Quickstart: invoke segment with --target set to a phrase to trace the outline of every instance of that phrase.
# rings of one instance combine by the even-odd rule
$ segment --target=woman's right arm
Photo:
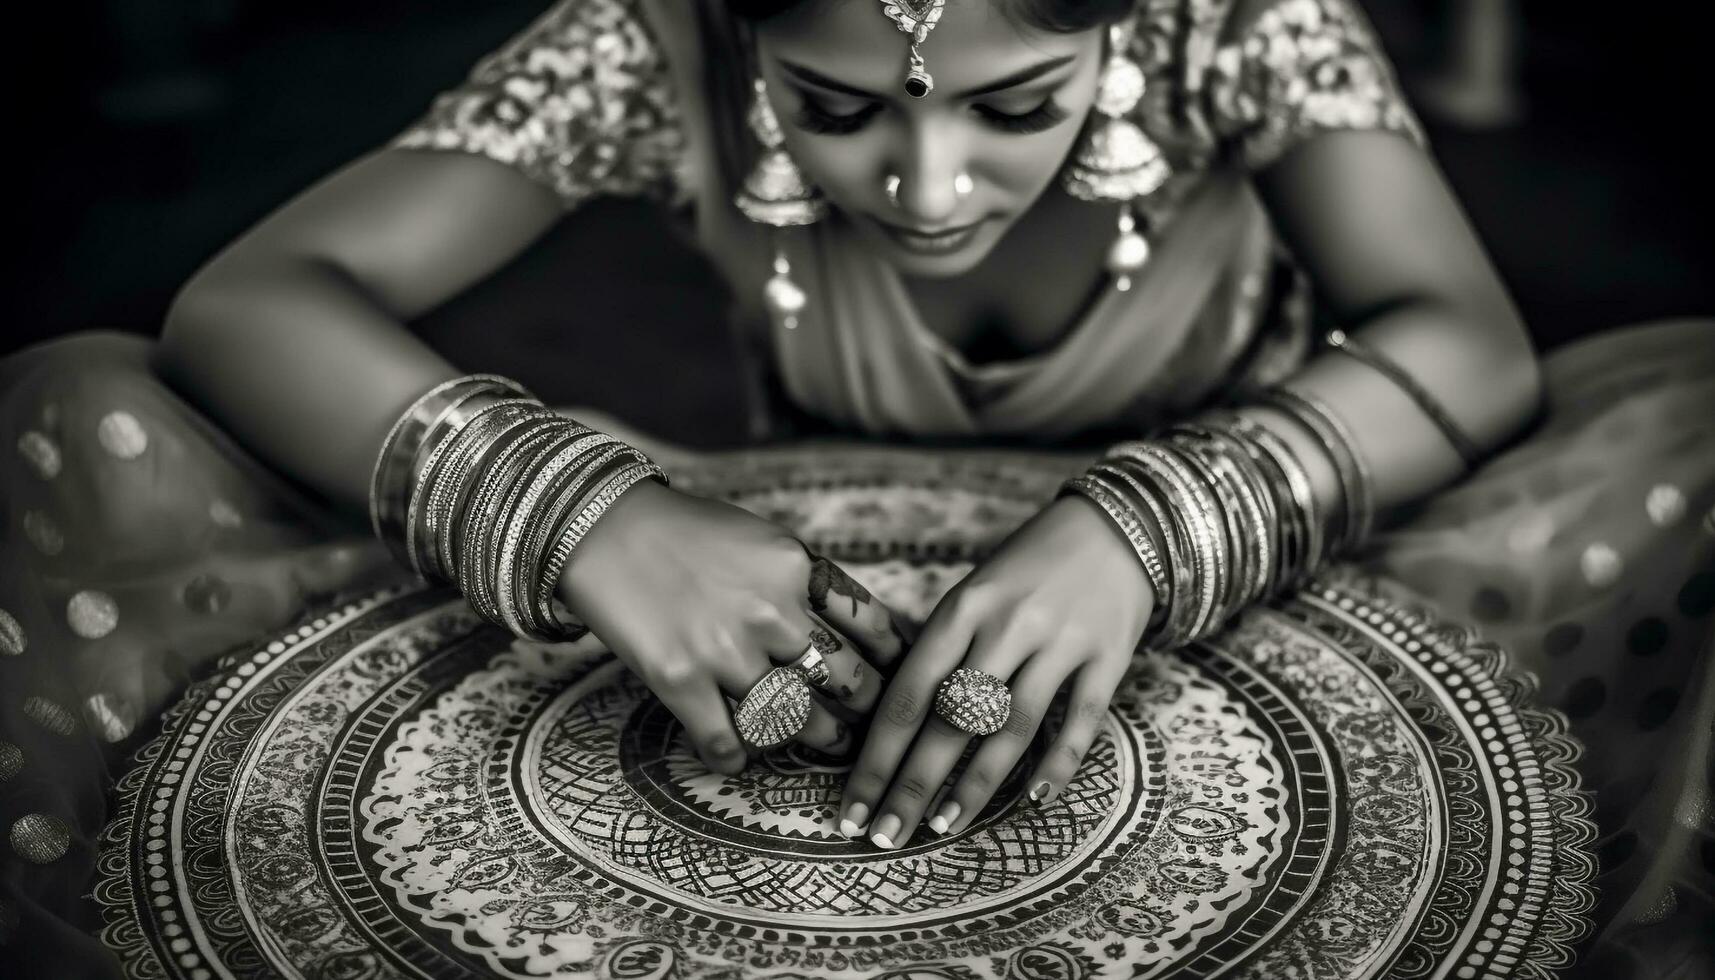
[[[384,148],[351,164],[289,202],[216,256],[180,291],[169,312],[158,354],[160,374],[263,460],[354,516],[366,506],[370,473],[384,434],[408,404],[430,386],[460,373],[403,325],[502,267],[552,226],[565,211],[553,191],[507,166],[474,155]]]
[[[460,373],[402,325],[491,273],[547,230],[565,209],[550,189],[503,165],[473,155],[389,149],[360,160],[289,203],[215,258],[183,289],[170,312],[159,356],[161,373],[264,461],[355,515],[365,509],[376,455],[392,423],[425,390]],[[645,480],[617,500],[566,565],[557,590],[562,599],[679,717],[707,766],[730,774],[743,766],[746,754],[721,697],[740,698],[769,668],[821,635],[835,677],[830,698],[858,715],[868,714],[883,684],[876,668],[898,657],[902,645],[886,609],[830,563],[806,553],[790,532],[726,503],[692,498]],[[798,739],[828,751],[842,751],[852,743],[844,722],[817,704]],[[844,601],[828,603],[812,584],[835,582]],[[851,644],[821,630],[824,622]]]

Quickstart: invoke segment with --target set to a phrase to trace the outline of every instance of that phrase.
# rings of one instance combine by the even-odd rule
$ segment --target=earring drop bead
[[[1120,292],[1129,291],[1133,276],[1147,264],[1150,252],[1149,241],[1135,232],[1120,235],[1111,246],[1107,263],[1109,271],[1116,276],[1115,285]]]
[[[772,315],[779,319],[786,329],[797,329],[799,317],[807,305],[807,294],[790,277],[790,264],[783,254],[777,254],[774,261],[774,274],[766,283],[764,289],[765,301]]]
[[[1121,209],[1118,224],[1119,235],[1110,246],[1106,263],[1107,269],[1115,278],[1115,288],[1122,292],[1129,291],[1135,275],[1144,268],[1150,256],[1150,245],[1147,239],[1137,231],[1135,218],[1129,206]]]

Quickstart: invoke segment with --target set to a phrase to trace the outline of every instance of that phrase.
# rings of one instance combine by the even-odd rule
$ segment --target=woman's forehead
[[[899,92],[908,58],[909,37],[886,15],[881,0],[811,0],[757,27],[773,56],[800,65],[855,87],[882,93]],[[937,91],[954,92],[975,88],[1047,59],[1081,53],[1090,43],[1090,35],[1044,31],[1019,21],[992,0],[948,0],[941,18],[919,50],[935,78]]]

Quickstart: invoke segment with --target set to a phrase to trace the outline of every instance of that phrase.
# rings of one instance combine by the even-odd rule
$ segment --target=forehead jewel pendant
[[[945,0],[881,0],[884,11],[900,30],[910,37],[910,66],[905,79],[904,89],[912,98],[923,98],[933,90],[934,80],[927,70],[918,49],[938,22],[945,6]]]

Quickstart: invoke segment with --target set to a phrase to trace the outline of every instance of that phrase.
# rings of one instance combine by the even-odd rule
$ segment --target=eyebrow
[[[971,98],[993,93],[1025,84],[1064,66],[1074,60],[1074,55],[1065,55],[1032,65],[1001,78],[956,94],[955,99]],[[833,79],[805,66],[783,59],[777,59],[783,71],[801,81],[826,90],[877,101],[886,101],[885,96]]]

